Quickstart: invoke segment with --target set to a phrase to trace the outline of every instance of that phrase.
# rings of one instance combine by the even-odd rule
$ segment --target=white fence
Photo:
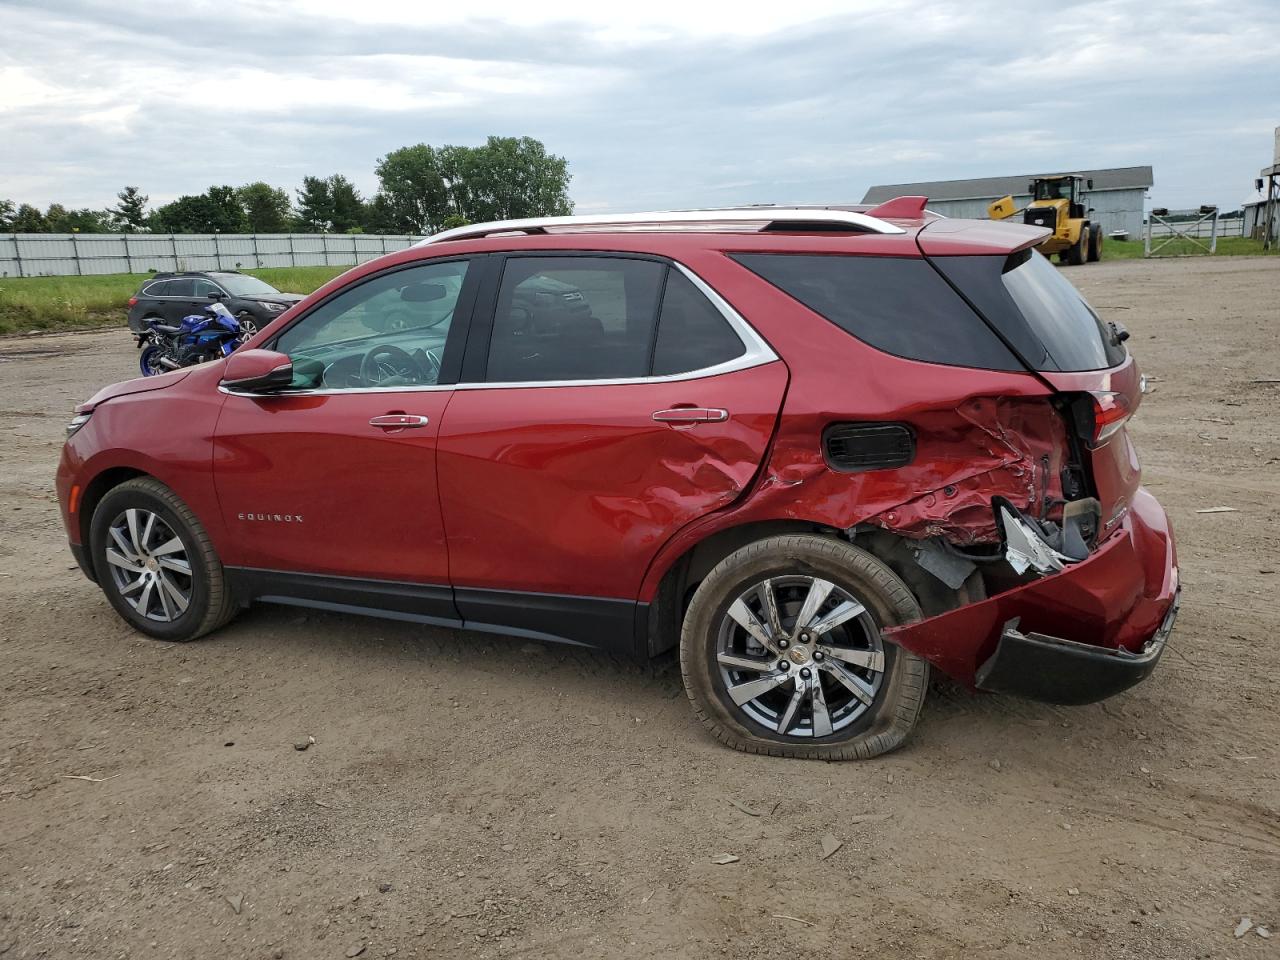
[[[421,237],[394,235],[338,234],[134,234],[0,234],[0,277],[92,275],[162,271],[250,269],[266,267],[353,265],[411,245]]]
[[[1174,225],[1186,235],[1201,238],[1209,238],[1214,229],[1211,221],[1206,220],[1198,223],[1193,221],[1183,222],[1174,221],[1172,225],[1165,223],[1156,222],[1151,224],[1152,236],[1166,236],[1172,234]],[[1244,235],[1244,219],[1237,217],[1231,218],[1219,218],[1217,226],[1217,237],[1239,237]]]

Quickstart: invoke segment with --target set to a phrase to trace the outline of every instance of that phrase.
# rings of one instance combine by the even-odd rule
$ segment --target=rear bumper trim
[[[975,676],[975,686],[982,691],[1015,695],[1053,704],[1076,705],[1100,701],[1136,685],[1153,671],[1165,648],[1179,609],[1181,594],[1179,589],[1155,632],[1137,652],[1099,647],[1032,632],[1023,633],[1018,629],[1020,618],[1016,617],[1005,623],[995,651],[980,667]]]

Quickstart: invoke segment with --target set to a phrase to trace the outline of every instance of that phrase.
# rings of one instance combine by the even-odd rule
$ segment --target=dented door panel
[[[672,382],[458,389],[444,419],[439,440],[439,485],[448,542],[450,575],[454,586],[634,599],[652,555],[678,530],[702,516],[734,504],[750,486],[759,469],[775,427],[789,375],[781,361],[716,376]],[[725,418],[684,422],[653,418],[684,407],[725,412]]]

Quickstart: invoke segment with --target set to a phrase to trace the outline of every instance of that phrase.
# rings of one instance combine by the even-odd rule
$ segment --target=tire
[[[685,616],[680,640],[680,662],[686,692],[699,719],[718,741],[744,752],[784,757],[825,760],[866,759],[891,751],[904,743],[917,721],[928,689],[928,664],[917,656],[879,639],[879,629],[920,619],[922,609],[906,585],[888,566],[866,551],[837,539],[813,535],[787,535],[767,538],[745,546],[720,562],[697,588]],[[782,633],[771,637],[775,648],[771,653],[741,626],[741,604],[761,582],[768,582],[775,597]],[[806,594],[805,581],[831,583],[831,591],[808,623],[834,616],[850,601],[863,609],[814,641],[803,642],[805,634],[794,629]],[[870,702],[856,698],[836,676],[836,669],[856,673]],[[733,699],[744,696],[744,683],[778,684],[742,706]],[[879,649],[880,667],[853,667],[849,655],[855,652],[871,663]],[[801,693],[801,676],[808,676],[809,694]],[[737,672],[734,665],[748,662],[748,672]],[[839,658],[829,652],[818,662],[821,651],[841,650]],[[819,699],[826,719],[819,723]],[[821,697],[811,689],[816,677]],[[759,609],[767,611],[762,594]]]
[[[163,350],[155,344],[151,344],[143,349],[139,355],[139,368],[143,377],[157,375],[168,371],[164,367],[158,364],[158,358],[163,356]]]
[[[1101,258],[1103,242],[1102,230],[1100,225],[1095,225],[1091,227],[1087,258],[1088,262],[1098,262]]]
[[[245,343],[259,332],[261,325],[258,320],[251,312],[245,310],[237,314],[236,318],[239,322],[241,326],[241,333],[237,342],[241,344]]]
[[[195,639],[227,623],[237,610],[220,562],[204,528],[189,507],[161,482],[149,477],[132,479],[111,489],[98,504],[91,519],[90,536],[91,558],[98,582],[111,605],[122,618],[140,632],[157,639],[182,642]],[[179,566],[185,561],[190,574],[183,574]],[[176,539],[179,548],[165,550]],[[185,607],[180,601],[181,594],[186,594]],[[164,589],[166,580],[175,590]],[[138,589],[128,589],[136,581]]]
[[[1086,262],[1090,230],[1088,225],[1082,225],[1077,241],[1067,252],[1067,263],[1071,265],[1080,265]]]

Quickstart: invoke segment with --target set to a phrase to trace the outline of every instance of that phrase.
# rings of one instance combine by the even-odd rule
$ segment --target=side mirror
[[[1089,191],[1093,189],[1093,181],[1091,178],[1086,180],[1086,187]]]
[[[223,297],[222,293],[218,292],[207,294],[207,298],[211,301],[221,301]]]
[[[289,387],[293,380],[293,364],[288,356],[274,351],[262,349],[250,349],[233,352],[226,362],[219,385],[229,390],[252,393],[265,393]]]

